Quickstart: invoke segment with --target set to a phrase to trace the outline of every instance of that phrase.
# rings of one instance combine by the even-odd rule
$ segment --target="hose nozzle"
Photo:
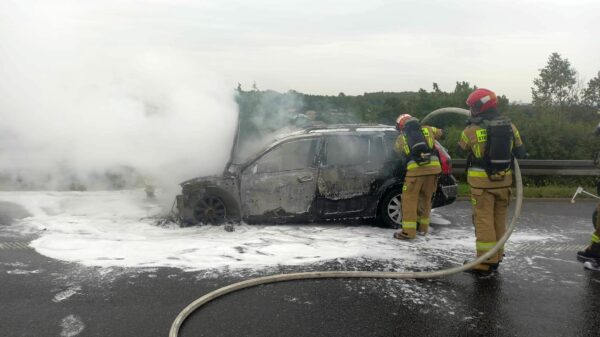
[[[576,191],[571,200],[571,203],[575,203],[575,200],[576,196],[582,193],[597,199],[600,199],[600,197],[586,191],[580,186],[576,189]]]
[[[583,192],[583,189],[580,185],[576,190],[571,200],[571,203],[575,203],[575,200],[576,196]]]

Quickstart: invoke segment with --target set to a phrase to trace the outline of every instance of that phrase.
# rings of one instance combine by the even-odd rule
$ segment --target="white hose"
[[[466,117],[470,117],[470,111],[462,108],[450,107],[446,107],[448,108],[441,108],[433,111],[428,114],[422,119],[421,124],[426,124],[426,123],[430,118],[443,114],[450,113],[454,113],[466,116]]]
[[[243,289],[252,287],[264,284],[306,279],[337,278],[375,278],[398,279],[412,279],[435,278],[444,277],[470,269],[476,265],[482,263],[495,254],[506,243],[516,226],[517,219],[520,215],[522,207],[523,192],[521,172],[516,158],[514,164],[514,168],[516,184],[516,203],[511,221],[505,233],[493,248],[485,254],[470,262],[456,267],[434,271],[410,272],[384,272],[362,271],[340,271],[306,272],[274,275],[251,279],[226,286],[213,291],[199,298],[190,304],[180,312],[173,322],[169,332],[169,337],[177,337],[180,328],[187,317],[197,309],[203,305],[223,295]],[[457,108],[444,108],[433,111],[424,118],[423,122],[430,117],[438,114],[451,112],[462,114],[468,113],[468,110]]]

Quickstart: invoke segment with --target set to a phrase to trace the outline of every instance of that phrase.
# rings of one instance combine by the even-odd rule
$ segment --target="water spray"
[[[311,279],[336,278],[374,278],[397,279],[421,279],[446,277],[472,268],[476,265],[484,262],[498,251],[508,240],[516,226],[517,221],[522,209],[523,192],[521,172],[516,158],[514,161],[514,167],[516,191],[516,202],[511,221],[505,233],[491,250],[472,261],[462,265],[440,270],[433,271],[411,272],[387,272],[365,271],[325,271],[294,273],[274,275],[251,279],[229,285],[213,291],[199,298],[190,304],[180,312],[173,322],[169,332],[169,337],[177,337],[180,329],[186,318],[203,305],[221,296],[243,289],[265,284],[296,280]],[[470,117],[469,110],[458,108],[442,108],[429,113],[422,121],[423,124],[429,119],[435,116],[448,113],[456,113]],[[582,188],[580,193],[584,192]]]

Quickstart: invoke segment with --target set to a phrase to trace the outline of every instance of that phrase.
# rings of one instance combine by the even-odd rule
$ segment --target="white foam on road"
[[[71,297],[81,291],[81,287],[79,286],[75,286],[60,292],[55,295],[52,301],[56,303],[61,302]]]
[[[19,275],[38,274],[42,272],[42,270],[29,270],[16,269],[8,271],[7,270],[7,274],[18,275]]]
[[[33,215],[14,224],[13,228],[25,233],[36,233],[40,236],[30,244],[39,253],[55,259],[79,263],[88,266],[111,267],[173,267],[185,270],[232,269],[256,269],[281,265],[299,265],[339,259],[370,259],[391,261],[406,268],[433,268],[448,261],[456,262],[464,257],[474,255],[474,235],[471,226],[454,227],[437,212],[433,222],[444,224],[433,228],[429,235],[410,242],[394,240],[392,236],[394,230],[367,226],[350,226],[331,224],[271,225],[235,225],[235,232],[225,232],[221,226],[208,226],[181,228],[175,225],[157,226],[154,216],[161,214],[161,209],[145,200],[145,193],[141,190],[127,191],[77,192],[0,192],[0,200],[20,204]],[[513,237],[520,242],[542,240],[548,237],[537,233],[518,232]]]
[[[80,317],[72,314],[62,319],[60,325],[62,329],[60,336],[63,337],[73,337],[78,335],[84,330],[85,326]]]

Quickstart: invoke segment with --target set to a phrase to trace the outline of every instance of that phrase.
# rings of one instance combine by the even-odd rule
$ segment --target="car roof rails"
[[[393,126],[381,124],[327,124],[329,125],[313,126],[302,129],[302,132],[307,133],[322,130],[348,129],[348,131],[357,131],[357,129],[366,128],[393,128]]]

